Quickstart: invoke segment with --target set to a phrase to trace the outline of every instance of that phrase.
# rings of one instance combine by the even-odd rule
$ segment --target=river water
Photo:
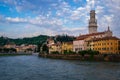
[[[1,56],[0,59],[0,80],[120,80],[120,63],[106,62],[88,62],[84,61],[66,60],[62,60],[50,59],[42,58],[34,55],[31,55],[27,56]]]

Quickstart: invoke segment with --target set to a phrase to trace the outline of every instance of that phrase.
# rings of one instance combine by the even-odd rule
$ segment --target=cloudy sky
[[[98,25],[98,31],[105,31],[109,25],[111,29],[112,30],[114,35],[118,37],[120,37],[120,0],[0,0],[0,36],[5,36],[13,38],[17,38],[28,37],[36,36],[41,34],[48,35],[54,35],[63,34],[74,35],[76,36],[80,34],[87,34],[88,32],[88,27],[89,13],[92,9],[96,10],[96,14]]]

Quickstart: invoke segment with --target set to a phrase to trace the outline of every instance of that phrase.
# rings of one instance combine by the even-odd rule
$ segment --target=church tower
[[[95,15],[95,13],[96,15],[95,10],[91,10],[90,13],[90,14],[89,27],[88,25],[89,29],[89,34],[93,33],[97,33],[97,19],[96,21]]]

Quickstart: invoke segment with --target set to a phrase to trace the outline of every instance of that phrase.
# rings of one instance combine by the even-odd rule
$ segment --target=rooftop
[[[93,33],[89,34],[81,35],[76,38],[76,40],[83,40],[88,37],[90,36],[101,35],[99,34],[104,34],[106,32],[96,32],[98,33]]]
[[[120,40],[120,39],[114,36],[113,37],[109,37],[97,38],[92,39],[92,41],[96,41],[105,40]]]

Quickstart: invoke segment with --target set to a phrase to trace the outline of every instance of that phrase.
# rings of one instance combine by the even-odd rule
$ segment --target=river
[[[52,59],[42,58],[35,55],[29,55],[25,56],[26,55],[22,56],[1,56],[0,59],[0,80],[120,80],[120,63],[106,62],[89,62],[85,61],[65,60],[60,60]]]

